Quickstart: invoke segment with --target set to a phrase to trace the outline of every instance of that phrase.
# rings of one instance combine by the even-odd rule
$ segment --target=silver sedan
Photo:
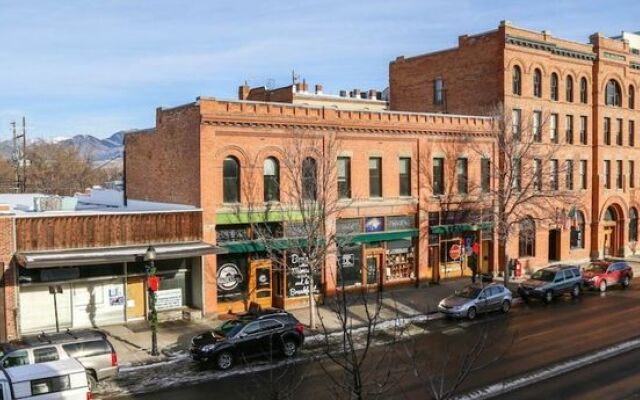
[[[511,291],[501,284],[493,284],[483,287],[479,285],[470,285],[441,300],[438,306],[438,310],[445,315],[455,317],[465,317],[471,320],[475,318],[478,314],[494,311],[501,311],[506,314],[510,309],[512,302],[512,295]]]

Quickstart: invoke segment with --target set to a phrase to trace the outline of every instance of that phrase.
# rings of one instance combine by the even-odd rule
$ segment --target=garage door
[[[124,323],[124,312],[125,304],[124,285],[122,279],[118,279],[111,281],[79,283],[73,284],[72,292],[73,314],[73,327],[78,328],[95,327],[121,323]]]
[[[48,286],[39,286],[35,287],[25,286],[21,286],[19,298],[20,304],[20,330],[22,334],[34,333],[44,331],[54,331],[56,326],[54,303],[54,296],[50,294]],[[58,310],[58,317],[60,329],[71,327],[71,293],[69,285],[59,285],[62,289],[62,293],[56,294]]]

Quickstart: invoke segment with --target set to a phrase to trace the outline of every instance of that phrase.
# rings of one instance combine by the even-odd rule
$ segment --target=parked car
[[[606,291],[609,286],[620,285],[624,288],[627,288],[630,284],[633,277],[633,269],[627,262],[623,261],[612,262],[610,261],[594,261],[583,269],[583,278],[585,287],[593,289],[598,289],[602,292]]]
[[[510,290],[501,284],[492,284],[484,287],[474,284],[457,291],[452,295],[441,300],[438,306],[439,311],[447,316],[456,317],[465,317],[471,320],[475,318],[478,314],[499,310],[506,314],[510,310],[512,302],[512,294]]]
[[[86,374],[92,390],[96,387],[98,381],[113,377],[118,374],[118,366],[117,355],[112,345],[101,332],[89,330],[79,331],[67,331],[61,333],[49,334],[42,333],[37,335],[24,336],[20,341],[0,344],[0,364],[2,368],[9,369],[20,366],[74,358],[85,368]]]
[[[535,271],[530,278],[520,284],[517,291],[525,302],[532,298],[542,299],[546,304],[551,303],[555,298],[569,292],[573,298],[579,297],[582,291],[583,280],[581,272],[577,266],[571,265],[556,265]]]
[[[263,356],[272,357],[275,353],[280,352],[286,357],[294,357],[304,342],[304,332],[303,325],[291,314],[281,310],[273,311],[262,313],[245,315],[240,318],[227,321],[215,329],[196,336],[192,339],[190,352],[193,359],[202,364],[213,364],[217,369],[225,370],[229,369],[238,361]]]
[[[92,400],[93,398],[84,368],[78,361],[71,358],[64,359],[36,364],[29,364],[0,370],[0,400],[28,399],[49,400]]]

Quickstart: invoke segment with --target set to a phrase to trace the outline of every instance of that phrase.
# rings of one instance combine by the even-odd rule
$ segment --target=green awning
[[[381,241],[386,241],[402,239],[410,239],[414,237],[417,237],[419,232],[418,229],[412,229],[408,230],[396,231],[391,231],[368,233],[357,234],[343,237],[338,239],[338,242],[350,242],[356,244],[363,243],[367,243]]]
[[[472,231],[476,231],[484,229],[489,229],[493,228],[493,222],[486,222],[478,224],[466,224],[446,225],[430,226],[430,233],[437,235],[442,235],[458,233]]]
[[[266,243],[262,240],[257,240],[223,243],[218,245],[227,250],[227,253],[247,253],[264,252],[268,250],[283,250],[291,248],[304,248],[307,244],[307,240],[303,239],[281,239],[274,239],[271,243]]]

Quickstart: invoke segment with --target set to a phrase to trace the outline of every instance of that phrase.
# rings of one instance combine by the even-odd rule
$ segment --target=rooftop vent
[[[34,205],[34,211],[38,212],[53,211],[71,211],[75,210],[78,200],[74,197],[50,196],[44,196],[40,197],[33,197]]]

